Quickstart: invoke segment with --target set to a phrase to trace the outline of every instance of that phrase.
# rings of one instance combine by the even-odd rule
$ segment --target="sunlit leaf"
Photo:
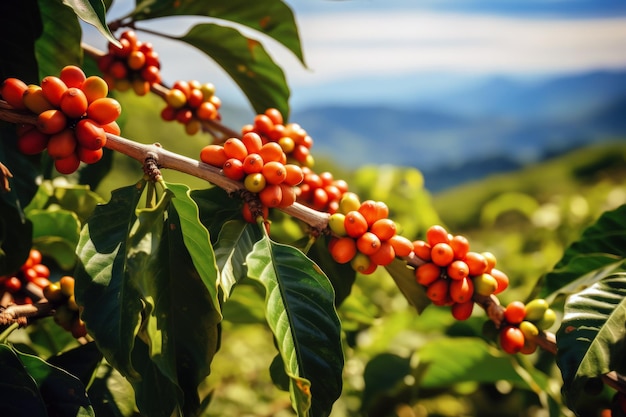
[[[273,242],[266,237],[255,244],[254,251],[247,257],[249,277],[262,283],[266,290],[266,317],[278,343],[278,348],[285,365],[285,371],[290,379],[290,389],[292,404],[298,415],[305,415],[310,408],[312,416],[325,416],[329,414],[332,406],[341,393],[342,383],[343,355],[340,337],[340,324],[334,306],[334,292],[327,278],[320,269],[301,252],[295,248]]]
[[[290,93],[283,70],[276,64],[260,42],[242,35],[239,31],[233,28],[208,23],[195,25],[182,37],[176,38],[193,46],[205,53],[218,63],[238,85],[250,102],[254,110],[258,113],[262,113],[269,108],[277,108],[287,120],[289,113],[289,106],[288,102]]]
[[[563,392],[568,405],[574,409],[579,405],[578,400],[585,383],[588,379],[600,376],[611,371],[616,371],[623,374],[626,370],[626,364],[623,356],[626,331],[626,273],[614,273],[582,291],[569,297],[565,305],[564,316],[557,334],[557,362],[564,380]]]
[[[117,40],[110,31],[106,21],[106,9],[103,0],[63,0],[64,3],[71,7],[79,18],[92,25],[109,41],[118,44]]]
[[[220,279],[220,285],[223,292],[223,296],[225,300],[229,297],[233,287],[247,275],[247,269],[245,263],[246,257],[252,250],[254,245],[261,237],[259,230],[254,226],[242,220],[233,220],[225,223],[220,232],[215,247],[215,254],[218,267],[221,272]]]
[[[33,223],[33,242],[42,253],[55,259],[61,268],[68,270],[74,267],[76,258],[75,249],[79,240],[80,230],[80,222],[75,213],[70,211],[61,209],[55,210],[46,210],[34,209],[29,211],[28,218]]]
[[[430,304],[430,301],[426,295],[424,287],[418,284],[415,280],[415,273],[413,269],[408,268],[406,262],[396,258],[390,264],[385,267],[387,271],[393,279],[400,290],[411,305],[420,313]]]
[[[584,231],[579,239],[567,248],[561,260],[557,263],[552,271],[543,276],[536,287],[537,297],[546,297],[565,292],[564,289],[575,290],[591,285],[598,280],[603,278],[608,273],[618,268],[626,255],[626,204],[614,210],[605,212],[595,223]]]
[[[304,63],[300,40],[297,25],[292,11],[289,6],[280,0],[262,0],[251,2],[244,0],[231,0],[226,2],[206,1],[183,1],[175,3],[169,0],[139,0],[135,9],[130,13],[135,21],[175,15],[190,15],[211,17],[233,22],[249,27],[271,37],[286,47]]]

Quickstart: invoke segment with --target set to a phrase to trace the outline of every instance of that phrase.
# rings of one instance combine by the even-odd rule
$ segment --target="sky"
[[[500,75],[533,79],[557,74],[583,72],[598,69],[626,69],[626,2],[617,0],[287,0],[294,11],[299,30],[306,63],[306,68],[286,49],[272,40],[263,42],[269,52],[284,70],[292,93],[291,103],[294,108],[304,108],[317,104],[378,102],[404,104],[416,95],[438,94],[468,80],[493,75]],[[139,37],[155,44],[163,62],[162,74],[165,80],[194,79],[214,82],[220,98],[230,100],[236,105],[245,105],[246,100],[226,74],[209,59],[192,48],[182,48],[177,44],[142,34]],[[183,18],[140,24],[176,35],[183,35],[194,21]],[[117,0],[111,12],[120,13],[132,6],[131,0]],[[86,31],[86,40],[103,48],[105,43],[97,33]]]

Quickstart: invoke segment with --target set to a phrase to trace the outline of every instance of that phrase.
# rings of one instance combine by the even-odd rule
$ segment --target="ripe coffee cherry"
[[[472,300],[460,303],[456,302],[451,306],[451,312],[453,316],[456,320],[463,321],[469,319],[472,314],[474,306],[474,302]]]
[[[464,259],[469,251],[469,242],[467,238],[461,235],[456,235],[452,237],[449,243],[453,250],[455,259]]]
[[[68,88],[66,84],[59,78],[55,76],[47,76],[42,79],[41,84],[42,91],[45,98],[54,106],[59,107],[62,97]]]
[[[281,201],[278,207],[283,208],[290,206],[296,202],[297,197],[295,187],[282,183],[277,185],[281,188],[281,193],[282,197]]]
[[[520,301],[513,301],[507,305],[504,311],[504,317],[507,322],[511,324],[517,324],[521,323],[524,319],[526,315],[526,307],[524,303]]]
[[[388,240],[396,234],[396,224],[391,220],[387,218],[381,218],[373,222],[370,227],[370,231],[379,237],[382,242]]]
[[[80,67],[73,65],[68,65],[61,69],[59,77],[64,83],[68,88],[74,87],[77,88],[81,88],[86,79],[86,75]]]
[[[508,287],[509,283],[509,279],[507,275],[502,271],[496,268],[491,268],[488,273],[493,276],[496,280],[498,284],[497,288],[494,294],[498,294],[505,290]]]
[[[275,142],[269,142],[264,144],[258,152],[259,154],[266,163],[273,161],[281,162],[282,164],[286,163],[286,157],[281,147]]]
[[[87,113],[87,117],[99,124],[107,124],[116,120],[121,115],[121,104],[116,100],[109,97],[104,97],[95,100],[89,104],[86,113]]]
[[[282,163],[275,161],[269,161],[263,165],[261,173],[265,176],[267,182],[271,184],[280,184],[285,180],[286,176],[286,172],[285,167]]]
[[[292,164],[287,164],[283,167],[285,167],[286,175],[284,182],[288,185],[292,186],[296,186],[303,182],[304,176],[302,169],[298,165]]]
[[[384,217],[379,211],[379,207],[377,205],[376,201],[372,200],[364,200],[361,204],[358,210],[363,216],[366,220],[368,225],[371,225],[378,220]]]
[[[332,257],[337,263],[344,264],[350,262],[354,257],[357,253],[356,243],[353,238],[347,237],[342,237],[340,238],[331,238],[329,245],[329,250]]]
[[[49,139],[49,135],[43,133],[37,129],[31,129],[18,137],[17,143],[17,147],[20,152],[27,155],[33,155],[38,154],[42,152],[46,149]]]
[[[101,77],[95,76],[87,77],[80,87],[84,94],[87,99],[88,103],[91,103],[98,99],[106,97],[108,94],[108,86],[106,82]]]
[[[21,110],[26,109],[23,99],[24,92],[29,88],[24,82],[17,78],[6,78],[3,82],[0,88],[0,94],[5,101],[13,108]]]
[[[243,161],[248,154],[247,149],[245,145],[240,139],[236,138],[230,138],[225,141],[223,146],[225,154],[228,158],[234,158]],[[261,157],[264,162],[266,160]]]
[[[36,127],[43,133],[50,135],[60,132],[67,127],[67,118],[63,111],[54,109],[52,110],[47,110],[39,114]]]
[[[440,266],[444,267],[449,265],[454,259],[454,254],[453,250],[449,244],[444,242],[440,242],[432,246],[431,253],[431,258],[432,262]]]
[[[243,169],[246,174],[261,173],[264,167],[264,162],[260,156],[255,153],[249,153],[243,160]]]
[[[244,178],[245,174],[242,161],[236,158],[230,158],[223,164],[222,171],[225,176],[236,181],[240,181]]]
[[[89,149],[79,146],[77,149],[77,155],[80,161],[89,164],[93,164],[97,162],[102,158],[103,154],[103,148],[95,149]]]
[[[379,250],[370,255],[369,254],[370,258],[376,265],[385,266],[389,265],[395,258],[395,252],[392,245],[387,241],[381,242],[381,243]]]
[[[411,241],[407,238],[403,236],[395,234],[397,235],[392,236],[388,241],[394,249],[395,255],[401,257],[405,257],[410,255],[413,249],[413,245]]]
[[[281,204],[283,196],[282,195],[282,189],[279,185],[271,184],[267,184],[265,188],[258,193],[260,201],[261,199],[262,204],[270,208],[279,207]]]
[[[34,85],[29,85],[27,89],[23,92],[23,103],[27,109],[38,115],[43,112],[47,110],[55,109],[55,106],[53,105],[46,99],[40,86]]]
[[[76,125],[75,132],[76,137],[80,146],[87,149],[96,150],[102,148],[106,143],[107,138],[104,129],[88,118],[80,120]]]
[[[242,214],[245,221],[249,223],[256,223],[256,216],[262,216],[263,219],[267,219],[269,215],[269,210],[266,206],[262,206],[258,213],[253,213],[248,203],[244,202],[242,209]]]
[[[500,348],[507,353],[512,354],[519,353],[523,349],[525,340],[524,335],[520,329],[515,326],[510,325],[504,327],[500,332],[499,336]]]
[[[449,294],[452,300],[458,303],[462,303],[473,300],[472,298],[474,291],[473,281],[467,277],[459,280],[450,280],[449,287]]]
[[[416,240],[412,242],[413,244],[413,251],[416,256],[425,261],[431,261],[431,247],[426,241],[422,240]]]
[[[415,272],[416,280],[420,285],[428,286],[435,281],[441,277],[441,268],[430,261],[421,265],[417,268]]]
[[[426,294],[428,298],[432,301],[436,303],[445,303],[448,297],[449,285],[449,281],[442,278],[439,278],[433,282],[427,287]]]
[[[381,248],[381,241],[376,234],[370,232],[366,232],[359,236],[356,241],[357,247],[360,252],[366,255],[372,255],[376,252]]]
[[[200,156],[201,161],[210,165],[221,168],[228,159],[226,155],[222,146],[212,144],[206,146],[201,149]]]
[[[488,264],[486,258],[481,254],[473,251],[469,251],[463,260],[465,261],[469,268],[469,272],[471,276],[483,274],[487,272]]]
[[[88,101],[86,96],[82,90],[76,87],[72,87],[67,89],[60,99],[60,108],[67,117],[75,119],[83,116],[88,108]]]
[[[54,159],[67,157],[74,153],[76,146],[76,139],[73,130],[69,129],[65,129],[60,132],[50,136],[47,146],[48,154]]]
[[[356,211],[349,211],[345,216],[345,220],[344,224],[345,226],[346,232],[350,237],[355,238],[359,237],[368,230],[368,226],[366,220],[360,212]]]
[[[461,280],[469,276],[469,269],[467,265],[464,261],[456,260],[452,262],[447,266],[447,273],[448,277],[454,280]]]
[[[64,158],[59,158],[54,160],[55,169],[60,173],[66,175],[72,174],[74,172],[78,169],[80,165],[80,161],[77,155],[74,153]]]
[[[426,236],[426,240],[428,244],[432,247],[438,243],[449,243],[450,239],[449,240],[449,235],[446,229],[441,226],[437,225],[433,225],[427,229]]]

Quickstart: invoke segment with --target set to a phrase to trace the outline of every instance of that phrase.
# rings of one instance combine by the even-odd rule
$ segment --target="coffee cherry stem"
[[[50,316],[53,314],[54,310],[53,306],[46,301],[42,301],[31,304],[13,304],[0,311],[0,326],[7,326],[16,323],[20,326],[26,325],[28,319],[40,318]]]

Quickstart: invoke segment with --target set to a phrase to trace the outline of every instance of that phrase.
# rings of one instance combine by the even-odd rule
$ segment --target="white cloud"
[[[426,71],[449,71],[485,73],[564,72],[603,68],[626,68],[626,56],[623,52],[626,45],[626,18],[584,19],[554,19],[520,18],[467,14],[432,13],[388,11],[382,12],[335,13],[331,15],[301,15],[298,19],[305,56],[310,70],[305,70],[283,51],[279,51],[277,56],[280,62],[287,62],[291,81],[296,84],[318,83],[357,76],[389,76]]]

